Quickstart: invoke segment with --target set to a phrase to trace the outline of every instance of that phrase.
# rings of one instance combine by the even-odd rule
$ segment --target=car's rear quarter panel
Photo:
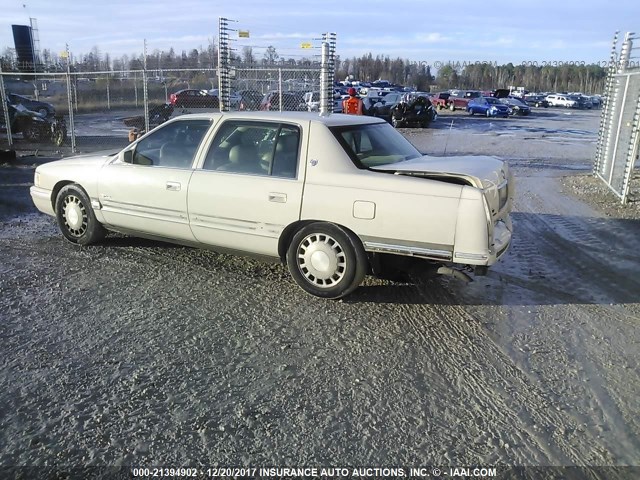
[[[321,125],[312,124],[308,152],[306,179],[301,214],[301,218],[334,222],[350,229],[361,238],[375,238],[441,246],[453,246],[462,186],[433,180],[358,169],[352,162],[327,128]],[[364,209],[365,214],[372,210],[372,218],[361,218]]]

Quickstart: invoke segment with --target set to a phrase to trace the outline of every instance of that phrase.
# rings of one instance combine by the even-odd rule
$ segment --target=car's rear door
[[[211,120],[199,119],[184,119],[165,124],[137,142],[134,148],[119,158],[103,167],[100,174],[98,189],[102,215],[106,224],[116,228],[160,236],[170,239],[187,240],[194,240],[188,221],[187,208],[187,195],[189,181],[192,175],[194,158],[204,135],[211,125]]]
[[[225,248],[276,257],[279,237],[286,226],[299,219],[303,192],[305,163],[300,158],[307,141],[302,125],[288,123],[228,119],[218,127],[202,163],[194,172],[189,185],[188,208],[191,229],[197,241]]]

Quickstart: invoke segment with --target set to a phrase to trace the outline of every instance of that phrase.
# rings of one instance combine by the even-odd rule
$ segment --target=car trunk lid
[[[371,167],[372,170],[401,175],[413,176],[472,186],[483,190],[491,211],[494,216],[502,210],[512,195],[512,188],[508,188],[511,182],[509,169],[507,163],[497,157],[487,156],[465,156],[433,157],[425,155],[417,158],[401,162]]]

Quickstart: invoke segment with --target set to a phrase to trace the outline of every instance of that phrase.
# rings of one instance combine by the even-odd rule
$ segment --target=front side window
[[[181,120],[160,127],[136,144],[131,163],[139,165],[181,168],[191,168],[195,154],[201,141],[211,124],[211,120]]]
[[[297,173],[300,133],[298,127],[276,123],[263,122],[227,121],[219,129],[210,147],[204,162],[203,169],[265,176],[274,176],[288,178],[295,178]]]
[[[338,141],[358,168],[367,168],[385,164],[391,164],[420,157],[420,152],[401,134],[388,123],[376,124],[331,127],[330,129]]]

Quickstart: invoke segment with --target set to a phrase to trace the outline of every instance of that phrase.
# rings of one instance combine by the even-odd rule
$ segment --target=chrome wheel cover
[[[81,200],[76,195],[67,195],[64,199],[62,206],[63,221],[68,233],[74,237],[78,238],[83,236],[87,230],[88,224],[88,217],[86,209]]]
[[[296,259],[299,270],[307,281],[317,287],[322,288],[330,288],[339,284],[346,274],[347,260],[346,255],[342,247],[337,240],[329,235],[322,233],[312,233],[304,238],[298,245]]]

